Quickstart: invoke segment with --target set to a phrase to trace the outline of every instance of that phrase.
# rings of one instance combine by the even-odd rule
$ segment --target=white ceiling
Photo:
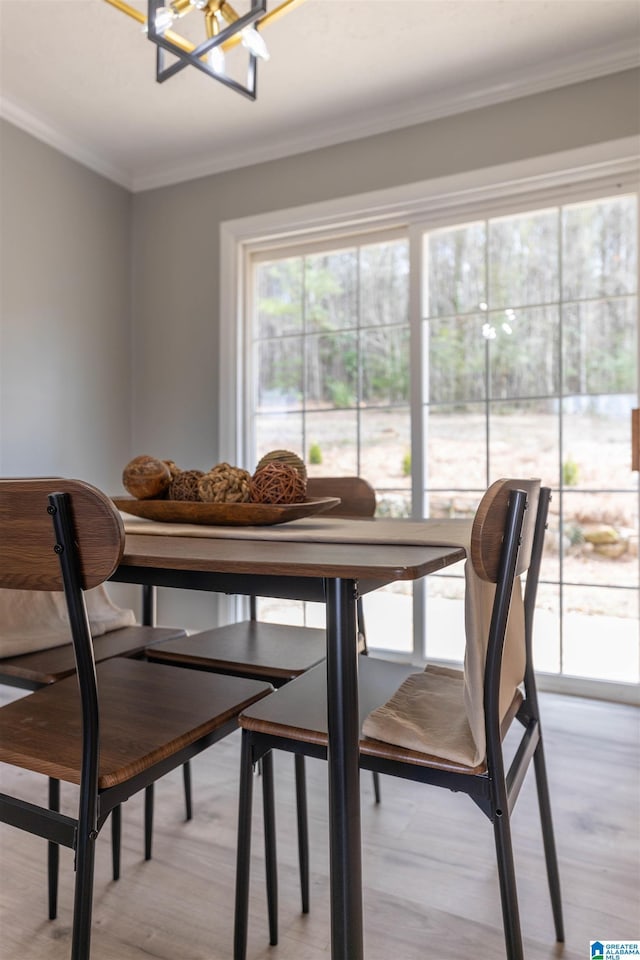
[[[477,106],[627,68],[640,63],[640,4],[635,0],[310,0],[264,30],[272,58],[258,67],[258,101],[252,102],[190,67],[162,84],[155,83],[155,47],[142,35],[140,25],[102,0],[0,0],[0,111],[6,118],[124,185],[141,189],[278,157],[403,126]]]

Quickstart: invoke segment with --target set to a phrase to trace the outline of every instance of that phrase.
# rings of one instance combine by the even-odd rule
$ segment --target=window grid
[[[576,305],[589,304],[600,304],[612,301],[636,304],[636,326],[637,322],[637,289],[623,294],[565,297],[563,226],[564,206],[559,205],[555,212],[557,243],[558,278],[557,301],[546,300],[511,307],[515,312],[540,308],[556,308],[558,312],[558,371],[557,392],[520,397],[516,394],[508,398],[507,403],[529,402],[554,399],[557,403],[558,444],[557,482],[550,484],[558,501],[559,531],[562,536],[567,518],[566,491],[563,475],[563,466],[566,454],[565,435],[565,398],[572,395],[565,380],[564,360],[565,356],[566,312]],[[541,579],[541,585],[551,586],[558,589],[559,621],[559,672],[562,673],[565,663],[565,613],[566,587],[591,587],[600,590],[635,592],[640,599],[637,580],[634,585],[613,583],[610,578],[604,581],[585,578],[568,578],[565,573],[565,550],[562,540],[558,553],[558,578]],[[492,409],[503,400],[493,397],[491,373],[492,369],[492,358],[489,339],[485,339],[484,349],[485,390],[482,405],[485,411],[485,468],[487,485],[493,480],[491,466]],[[481,307],[488,317],[505,308],[493,304],[492,276],[490,260],[490,233],[492,218],[486,218],[482,223],[484,230],[484,277],[486,298]],[[427,331],[432,320],[444,321],[467,317],[472,318],[479,312],[477,307],[453,313],[433,314],[431,310],[430,290],[427,284],[423,299],[425,324]],[[425,449],[425,499],[428,503],[435,493],[483,493],[476,487],[454,487],[431,484],[429,480],[429,457]],[[638,492],[637,480],[626,487],[597,486],[582,490],[581,494],[626,494]],[[431,233],[443,233],[443,228],[439,227],[437,231],[424,230],[423,247],[425,254],[423,265],[425,276],[429,276],[428,250]],[[428,394],[425,398],[425,419],[428,424],[431,407],[446,408],[447,402],[433,403]],[[439,576],[445,580],[461,579],[461,575],[452,571],[445,571]],[[618,395],[619,391],[606,390],[602,394]],[[428,633],[426,639],[426,655],[430,654]],[[466,224],[456,224],[451,230],[463,228]],[[453,410],[458,404],[451,402],[448,407]],[[526,216],[528,211],[523,211],[516,216]],[[637,393],[637,370],[635,390]]]
[[[563,398],[569,395],[564,376],[565,345],[564,341],[566,312],[569,307],[590,304],[596,305],[605,302],[628,302],[634,299],[634,294],[617,294],[565,297],[563,250],[563,213],[565,206],[555,207],[558,269],[558,290],[556,299],[513,306],[514,310],[531,311],[539,308],[556,307],[559,313],[558,374],[558,389],[555,394],[541,393],[521,398],[527,403],[554,398],[558,404],[558,483],[552,486],[558,501],[560,530],[564,529],[565,511],[565,486],[563,482],[563,453],[565,445],[565,409]],[[503,400],[493,397],[491,377],[492,358],[489,341],[485,339],[484,348],[485,359],[484,368],[485,385],[483,405],[485,412],[485,473],[487,485],[491,477],[492,409]],[[560,610],[560,671],[563,663],[564,587],[590,586],[590,580],[565,578],[565,552],[560,548],[558,559],[558,579],[541,580],[541,584],[558,587]],[[357,369],[357,402],[344,409],[354,411],[356,427],[355,439],[357,472],[361,472],[363,366],[360,360]],[[490,224],[500,218],[487,218],[483,221],[485,232],[484,267],[485,271],[487,315],[491,316],[493,309],[492,300],[489,233]],[[358,280],[357,284],[356,335],[358,356],[362,357],[362,305],[361,300],[362,262],[359,254],[357,262]],[[439,486],[429,484],[427,463],[424,497],[440,492],[483,493],[483,488]],[[307,367],[303,364],[303,396],[301,406],[304,450],[308,450],[306,388]],[[625,494],[634,492],[634,487],[602,487],[583,489],[582,494]],[[598,582],[592,586],[613,591],[637,591],[637,586]],[[472,317],[478,310],[456,312],[457,317]],[[430,407],[434,406],[427,397],[424,407],[427,421]],[[305,309],[303,319],[303,335],[307,334],[306,328],[307,318]],[[508,397],[507,403],[521,402],[519,397]],[[421,452],[413,448],[414,457]],[[447,319],[445,314],[437,319]]]

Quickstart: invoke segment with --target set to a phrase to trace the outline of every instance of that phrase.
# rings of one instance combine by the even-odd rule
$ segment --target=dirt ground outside
[[[555,415],[525,414],[491,417],[488,466],[485,419],[477,414],[428,415],[425,428],[428,466],[426,499],[429,516],[472,516],[488,480],[503,476],[537,477],[557,491],[562,476],[571,483],[564,486],[562,500],[557,494],[552,498],[543,579],[558,581],[562,556],[564,581],[598,587],[638,587],[638,480],[630,469],[630,442],[628,421],[621,418],[589,416],[564,416],[563,445],[566,452],[561,461],[558,419]],[[409,516],[411,511],[409,410],[373,410],[363,412],[358,425],[355,411],[326,411],[306,416],[306,457],[309,476],[361,474],[377,489],[379,515]],[[261,420],[259,454],[283,446],[302,452],[302,419],[293,415]],[[599,533],[604,543],[593,543],[590,538],[598,528],[612,528]],[[308,462],[312,445],[322,462]],[[360,461],[356,458],[360,439]],[[563,512],[560,531],[560,507]]]
[[[545,631],[539,630],[542,669],[560,670],[559,579],[563,579],[563,628],[562,657],[564,670],[586,676],[614,674],[619,680],[638,670],[638,480],[630,469],[630,438],[628,418],[565,413],[562,425],[562,458],[560,452],[559,417],[525,412],[490,418],[488,444],[485,419],[481,414],[429,414],[424,425],[428,461],[427,500],[429,516],[471,516],[486,485],[488,447],[490,480],[503,476],[538,476],[556,492],[563,478],[563,496],[553,496],[539,596]],[[353,410],[329,410],[306,413],[304,445],[302,418],[296,414],[259,418],[259,456],[270,449],[284,447],[301,453],[304,446],[309,476],[361,474],[376,488],[380,515],[409,516],[411,509],[410,421],[407,408],[362,411],[359,419]],[[433,577],[429,579],[429,601],[461,603],[461,578]],[[410,586],[395,585],[386,604],[401,608],[393,615],[411,619]],[[607,668],[609,657],[602,651],[604,636],[615,637],[610,646],[621,666]],[[588,666],[584,629],[592,640],[588,648],[600,649],[595,665]],[[382,609],[375,614],[379,624],[384,620]],[[309,462],[312,446],[317,463]]]

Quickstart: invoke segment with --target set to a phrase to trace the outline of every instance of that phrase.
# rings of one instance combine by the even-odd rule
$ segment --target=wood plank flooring
[[[554,941],[532,771],[528,775],[512,821],[526,960],[588,960],[590,939],[632,939],[640,937],[639,769],[640,713],[637,708],[545,694],[541,700],[564,903],[567,941],[563,948]],[[195,817],[184,823],[181,773],[177,772],[157,784],[153,861],[143,862],[142,797],[131,798],[123,810],[123,862],[120,882],[110,880],[110,838],[108,823],[98,842],[95,890],[92,960],[227,960],[232,957],[236,810],[240,735],[235,734],[196,759],[193,765]],[[382,805],[373,805],[371,777],[362,775],[364,858],[365,939],[367,960],[503,960],[504,948],[491,825],[467,798],[425,786],[382,778]],[[280,944],[268,947],[259,795],[256,791],[248,960],[325,960],[329,955],[329,908],[326,764],[308,760],[311,843],[311,915],[302,917],[299,905],[292,756],[276,756],[280,899]],[[0,829],[2,876],[0,883],[0,957],[4,960],[65,960],[69,957],[73,875],[71,851],[61,850],[59,919],[47,921],[45,842],[3,825]],[[4,766],[0,771],[3,791],[19,789],[23,798],[40,803],[46,794],[45,779]],[[73,810],[74,789],[63,785],[63,810]],[[0,701],[16,693],[0,687]]]

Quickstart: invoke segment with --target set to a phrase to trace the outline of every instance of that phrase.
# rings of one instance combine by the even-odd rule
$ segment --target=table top
[[[127,534],[124,553],[120,567],[135,567],[208,573],[294,577],[361,579],[377,581],[415,580],[465,558],[465,548],[447,545],[407,545],[400,543],[386,544],[301,542],[265,540],[243,540]]]

